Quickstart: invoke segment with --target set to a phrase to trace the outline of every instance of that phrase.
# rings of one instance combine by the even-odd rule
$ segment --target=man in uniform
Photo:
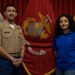
[[[26,44],[25,41],[22,30],[20,27],[21,26],[19,26],[14,23],[14,19],[17,15],[16,9],[15,6],[11,5],[7,5],[5,8],[4,14],[6,18],[5,20],[0,23],[0,48],[2,52],[2,49],[6,51],[8,54],[4,57],[3,55],[5,54],[1,53],[0,54],[1,54],[0,59],[0,75],[21,75],[22,70],[21,69],[21,65],[24,55],[25,50],[25,46],[24,45]]]

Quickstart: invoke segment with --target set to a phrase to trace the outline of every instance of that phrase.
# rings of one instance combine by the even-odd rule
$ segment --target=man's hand
[[[12,62],[15,67],[19,67],[21,64],[23,59],[21,58],[14,58],[12,61]]]

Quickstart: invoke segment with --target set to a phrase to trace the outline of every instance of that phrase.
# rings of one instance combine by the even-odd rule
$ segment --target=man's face
[[[14,20],[14,19],[17,15],[15,7],[9,6],[10,7],[7,7],[5,12],[4,13],[5,17],[6,15],[6,19],[11,20],[11,21]]]

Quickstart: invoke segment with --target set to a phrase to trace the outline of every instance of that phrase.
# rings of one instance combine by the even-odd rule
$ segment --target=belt
[[[18,53],[8,53],[11,55],[15,57],[16,57],[20,56],[20,52],[16,52]]]

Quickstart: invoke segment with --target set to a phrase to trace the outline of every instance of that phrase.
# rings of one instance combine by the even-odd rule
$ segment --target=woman
[[[75,24],[73,19],[70,15],[66,14],[63,14],[59,16],[56,22],[55,27],[55,36],[52,49],[56,51],[56,75],[75,75]]]

